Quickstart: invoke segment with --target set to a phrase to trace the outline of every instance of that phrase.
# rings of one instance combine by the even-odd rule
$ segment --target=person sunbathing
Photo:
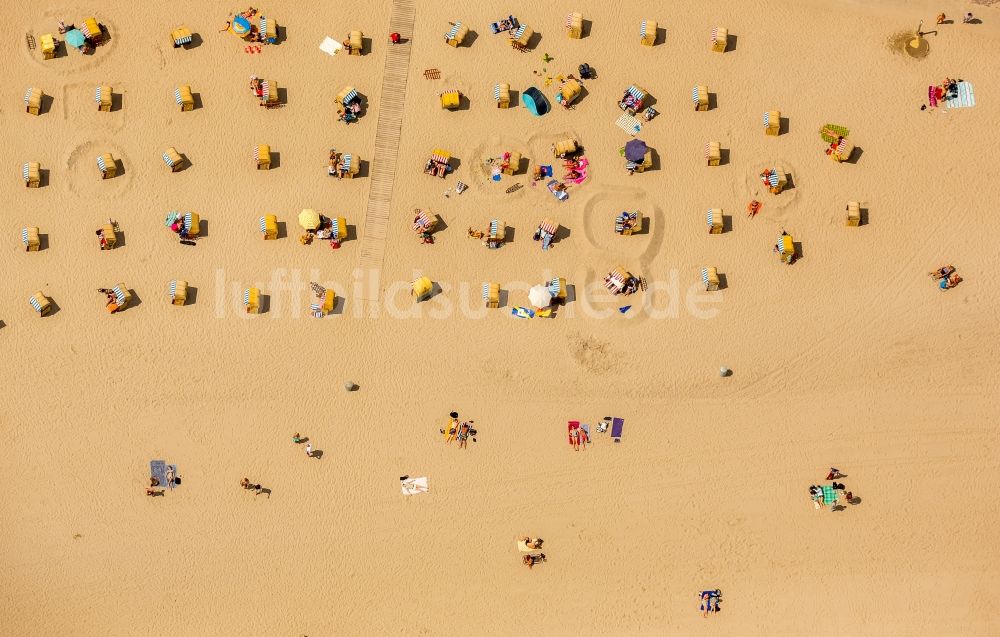
[[[590,442],[589,437],[587,431],[581,428],[579,431],[579,436],[581,444],[585,450],[585,445]]]
[[[570,444],[573,446],[574,450],[579,450],[580,440],[579,429],[574,428],[569,432]]]
[[[528,536],[524,536],[522,539],[525,544],[526,548],[531,549],[540,549],[544,540],[540,538],[533,539]]]
[[[476,239],[481,239],[485,236],[485,232],[475,230],[470,227],[467,231],[468,237]]]
[[[468,422],[462,422],[458,434],[459,448],[467,448],[467,444],[469,436],[470,430],[470,426]]]
[[[936,280],[948,277],[950,275],[955,272],[955,268],[950,264],[927,274]]]
[[[940,281],[939,288],[943,290],[952,288],[958,285],[963,279],[956,273],[952,273],[947,279],[942,278]]]
[[[761,202],[756,200],[752,200],[747,207],[748,217],[753,218],[760,210],[762,206]]]
[[[525,565],[530,569],[538,562],[543,562],[547,560],[544,554],[540,554],[538,555],[525,555],[522,560]]]

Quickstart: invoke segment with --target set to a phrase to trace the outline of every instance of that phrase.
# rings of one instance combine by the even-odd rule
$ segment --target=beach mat
[[[159,486],[167,486],[166,481],[166,474],[167,466],[165,461],[161,460],[152,460],[150,463],[150,477],[155,478],[159,481]]]
[[[640,122],[634,117],[626,113],[621,115],[615,123],[627,133],[633,136],[637,135],[641,130],[642,127]]]
[[[615,442],[619,442],[622,436],[622,432],[624,424],[624,420],[621,418],[614,418],[612,422],[611,435]]]
[[[972,83],[963,81],[957,83],[957,96],[951,99],[946,100],[946,104],[948,109],[957,108],[966,108],[975,106],[975,98]]]

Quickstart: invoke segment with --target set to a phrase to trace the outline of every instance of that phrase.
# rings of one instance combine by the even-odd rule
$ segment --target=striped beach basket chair
[[[630,236],[641,232],[643,221],[643,217],[641,211],[623,211],[615,218],[615,232],[624,236]]]
[[[170,37],[174,49],[191,43],[193,39],[193,35],[187,27],[182,26],[172,31]]]
[[[271,214],[267,214],[259,217],[259,228],[264,240],[275,240],[278,236],[277,220],[276,215]]]
[[[565,303],[567,299],[567,286],[565,278],[554,278],[549,281],[547,286],[549,291],[553,298],[553,302],[560,303]]]
[[[417,209],[415,212],[414,220],[411,226],[411,229],[418,234],[430,233],[434,231],[437,221],[436,215],[431,214],[425,211]]]
[[[279,101],[278,86],[276,82],[271,80],[262,80],[261,85],[262,93],[261,98],[265,105],[276,105]]]
[[[702,281],[705,287],[706,291],[715,291],[719,290],[720,283],[717,268],[713,267],[706,267],[701,269],[701,275]]]
[[[847,213],[846,216],[846,225],[856,227],[861,225],[861,219],[860,202],[856,201],[848,201],[846,208]]]
[[[110,223],[103,224],[101,230],[101,234],[103,238],[103,242],[101,245],[101,250],[110,250],[116,247],[117,241],[116,224]]]
[[[90,40],[96,43],[102,40],[104,35],[99,24],[94,17],[90,17],[85,19],[80,29],[86,39]]]
[[[26,112],[33,115],[39,115],[41,106],[41,102],[44,95],[43,90],[33,87],[26,90],[24,97],[24,101],[26,105]]]
[[[468,33],[468,27],[459,22],[454,22],[444,37],[447,44],[453,47],[458,47],[462,42]]]
[[[189,237],[197,237],[200,233],[200,216],[196,213],[188,212],[184,214],[183,221],[183,234]]]
[[[348,227],[345,217],[336,217],[331,219],[331,240],[339,242],[342,242],[346,240],[348,236]]]
[[[51,310],[51,300],[40,291],[36,291],[29,299],[29,304],[39,316],[45,316],[49,314]]]
[[[509,41],[512,47],[516,49],[522,50],[527,47],[534,32],[530,27],[522,23],[509,37]]]
[[[110,112],[112,108],[112,101],[113,97],[112,88],[106,85],[101,85],[96,88],[95,95],[95,102],[97,103],[98,111]]]
[[[262,36],[265,42],[269,44],[277,44],[277,24],[274,19],[261,15],[259,21],[259,32]]]
[[[553,220],[546,218],[539,225],[538,230],[539,238],[542,244],[542,249],[546,250],[550,248],[555,236],[559,229],[559,224]]]
[[[652,20],[642,20],[640,26],[640,43],[645,46],[652,46],[656,44],[658,26],[657,22]]]
[[[36,188],[40,187],[40,162],[26,162],[22,167],[22,176],[27,188]]]
[[[493,94],[498,108],[510,108],[510,88],[508,83],[499,83],[494,85]]]
[[[506,234],[506,226],[504,221],[497,219],[492,219],[489,224],[489,233],[486,242],[488,248],[498,248],[504,243]]]
[[[172,172],[177,172],[183,168],[183,156],[177,152],[177,151],[174,147],[170,147],[163,152],[162,157],[165,164],[170,168]]]
[[[55,37],[51,34],[44,34],[39,37],[39,45],[44,59],[52,59],[55,57],[56,47],[56,42]]]
[[[774,110],[770,111],[763,112],[763,123],[765,130],[765,134],[771,136],[778,136],[780,133],[780,111]]]
[[[762,181],[769,189],[772,194],[780,194],[787,184],[787,175],[779,168],[771,168],[763,171],[760,176]]]
[[[704,155],[708,166],[719,166],[721,162],[721,142],[709,142],[705,144],[704,151]]]
[[[567,32],[567,37],[571,39],[581,39],[583,34],[583,18],[581,13],[577,12],[567,14],[565,25]]]
[[[776,243],[776,251],[781,261],[787,264],[791,264],[795,257],[795,250],[793,236],[786,234],[782,234],[778,239]]]
[[[169,292],[170,300],[172,305],[182,306],[185,305],[187,298],[188,285],[186,281],[180,280],[171,280],[169,286]]]
[[[26,227],[21,229],[21,238],[26,251],[40,251],[40,246],[39,227]]]
[[[252,287],[244,290],[243,295],[243,301],[246,313],[254,314],[259,313],[260,305],[260,292],[258,288]]]
[[[359,99],[359,94],[353,87],[347,86],[338,94],[337,99],[338,102],[345,106],[349,105],[355,100]]]
[[[104,153],[96,158],[97,164],[103,180],[115,177],[117,174],[117,163],[111,153]]]
[[[332,312],[336,303],[336,295],[333,289],[326,289],[321,296],[315,298],[310,306],[311,314],[316,318],[321,318]]]
[[[482,298],[487,308],[495,309],[499,307],[499,295],[500,287],[499,283],[486,282],[482,284]]]
[[[259,144],[254,147],[254,160],[258,170],[269,170],[271,166],[271,153],[269,145],[265,144]]]
[[[180,106],[182,111],[190,111],[194,109],[194,100],[190,85],[183,85],[175,88],[174,95],[176,104]]]
[[[831,159],[839,163],[844,162],[849,160],[854,150],[854,145],[845,137],[840,139],[836,146],[830,154]]]
[[[728,30],[723,27],[716,27],[711,30],[710,44],[711,42],[711,50],[717,52],[725,52],[727,48]]]
[[[707,87],[703,85],[697,85],[692,90],[692,98],[695,111],[707,111],[709,108],[709,95]]]
[[[348,153],[342,154],[341,163],[341,171],[343,172],[343,176],[353,179],[359,172],[359,161],[354,159],[353,155]]]
[[[723,210],[713,208],[708,210],[706,215],[709,234],[719,234],[723,233],[724,225],[724,219]]]
[[[131,294],[124,283],[120,283],[111,289],[114,296],[114,304],[108,306],[109,313],[113,313],[125,309],[128,305],[132,298]]]

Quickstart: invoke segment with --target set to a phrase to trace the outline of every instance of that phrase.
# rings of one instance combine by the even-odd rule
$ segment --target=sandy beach
[[[997,215],[1000,7],[951,1],[899,3],[739,0],[705,5],[577,3],[273,2],[257,7],[279,24],[278,43],[253,49],[224,27],[243,6],[183,1],[148,6],[111,0],[90,4],[13,3],[0,92],[4,166],[0,295],[0,432],[0,633],[7,635],[914,635],[999,635],[997,523],[1000,302],[991,288],[999,268]],[[632,138],[615,124],[626,87],[645,87],[658,114],[637,135],[654,150],[652,169],[629,175],[619,150]],[[537,164],[564,170],[549,148],[566,137],[578,140],[590,165],[560,202],[531,173]],[[43,60],[39,36],[94,15],[111,37],[89,56],[65,47]],[[337,251],[320,240],[302,246],[298,214],[308,207],[348,222],[348,238]],[[528,305],[529,287],[564,277],[572,292],[551,318],[517,319],[510,308]],[[840,510],[814,509],[807,489],[838,466],[855,500]],[[945,76],[975,86],[975,107],[920,109]],[[828,122],[847,126],[856,148],[849,162],[832,162],[818,131]],[[571,110],[555,104],[559,76],[577,75],[581,62],[597,71]],[[163,218],[174,210],[200,213],[203,225],[195,246],[180,245]],[[611,296],[601,280],[616,265],[644,278],[648,288],[629,297]],[[181,482],[161,497],[146,497],[151,459],[176,465]],[[488,24],[512,14],[537,33],[524,53]],[[364,55],[328,55],[317,47],[356,28],[365,34]],[[330,147],[361,160],[358,177],[340,180],[326,174]],[[467,450],[442,440],[451,410],[476,426]],[[247,88],[250,75],[278,82],[282,106],[266,110]],[[547,561],[527,570],[514,542],[525,533],[543,538]],[[334,312],[318,320],[310,315],[310,281],[338,292]],[[929,53],[917,60],[892,45],[922,20]],[[334,98],[347,85],[361,93],[360,118],[338,122]],[[433,245],[422,244],[410,226],[417,207],[440,217]],[[487,159],[520,151],[526,170],[493,181]],[[493,251],[466,235],[505,220],[508,243]],[[110,316],[99,290],[121,283],[133,292],[130,306]],[[614,233],[614,216],[640,209],[646,228],[631,237]],[[422,171],[435,148],[450,151],[452,172],[441,180]],[[589,423],[594,440],[579,452],[567,443],[566,421]],[[549,98],[553,112],[534,117],[519,98],[531,86]],[[798,259],[787,266],[771,251],[783,229],[795,237]],[[789,188],[773,196],[758,175],[778,165],[790,176]],[[111,217],[121,227],[115,250],[100,250],[94,232]],[[547,251],[531,235],[545,217],[563,228]],[[953,264],[963,282],[943,292],[927,274]],[[121,160],[122,174],[102,181],[95,158],[106,151]],[[409,283],[422,275],[436,283],[436,295],[415,304]],[[620,443],[594,429],[605,415],[625,419]],[[721,612],[702,618],[698,593],[720,589]],[[242,291],[252,286],[266,296],[264,313],[246,314]],[[638,25],[647,18],[663,29],[654,47],[641,46]],[[402,496],[400,477],[427,476],[429,492]],[[563,22],[571,10],[584,14],[584,38],[569,39]],[[400,45],[387,38],[408,5],[416,10]],[[98,111],[93,91],[104,84],[118,94],[111,112]],[[443,36],[457,20],[471,29],[461,47],[448,47]],[[45,91],[39,116],[26,113],[23,96],[31,86]],[[516,107],[497,109],[492,87],[509,82]],[[195,34],[190,48],[173,48],[169,32],[184,24]],[[190,285],[185,306],[170,305],[169,283],[179,279]],[[762,113],[780,109],[783,134],[765,136]],[[258,217],[277,215],[279,239],[262,241]],[[501,308],[484,308],[482,283],[500,283]],[[41,188],[25,188],[21,165],[40,163]],[[172,146],[187,158],[186,168],[172,173],[161,157]],[[458,110],[442,110],[438,95],[456,88],[465,97]],[[711,28],[729,28],[727,52],[710,51]],[[725,233],[707,233],[709,208],[725,210]],[[173,91],[189,84],[197,107],[182,113]],[[27,301],[39,289],[55,310],[40,318]],[[706,292],[700,272],[717,266],[723,290]],[[26,252],[20,234],[38,226],[42,250]],[[256,170],[256,145],[271,145],[272,169]],[[711,92],[710,110],[694,111],[692,87]],[[706,166],[703,148],[721,142],[722,165]],[[848,201],[861,203],[863,224],[845,225]],[[401,112],[398,146],[384,132]],[[376,213],[379,197],[389,201],[384,229]],[[403,67],[405,87],[383,78]],[[754,198],[764,205],[753,219],[744,210]],[[244,476],[269,492],[240,489]],[[307,458],[297,431],[319,452]]]

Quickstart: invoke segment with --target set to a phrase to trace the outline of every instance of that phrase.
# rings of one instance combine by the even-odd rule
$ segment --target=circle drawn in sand
[[[638,255],[640,261],[646,262],[656,255],[663,238],[663,215],[659,207],[654,204],[646,191],[636,188],[598,190],[591,194],[583,206],[583,228],[586,239],[594,248],[627,254],[633,256]],[[614,232],[616,216],[623,211],[637,211],[643,214],[643,227],[641,231],[630,236],[620,235]]]
[[[116,197],[125,192],[130,184],[131,178],[129,162],[120,147],[108,141],[92,141],[77,146],[70,153],[64,164],[64,178],[70,192],[83,198],[98,197]],[[116,160],[118,173],[114,178],[102,179],[96,158],[105,153],[111,153]]]
[[[98,15],[81,13],[77,8],[60,8],[44,12],[41,17],[25,28],[19,47],[33,63],[43,67],[48,71],[61,74],[75,74],[94,67],[102,63],[116,46],[117,27]],[[66,43],[64,34],[58,33],[58,20],[65,20],[68,26],[72,24],[79,29],[86,17],[94,17],[105,35],[103,40],[90,54],[84,54]],[[45,60],[39,46],[40,37],[44,34],[52,34],[59,43],[56,49],[55,58]],[[24,39],[32,39],[35,43],[35,48],[29,49]]]
[[[887,42],[887,47],[891,50],[897,53],[905,53],[910,57],[916,59],[923,59],[929,54],[930,48],[928,40],[922,37],[918,38],[913,31],[901,31],[890,36]]]
[[[795,182],[796,171],[789,163],[781,161],[772,161],[755,166],[752,172],[745,178],[745,193],[735,193],[738,199],[745,199],[748,204],[753,198],[762,202],[764,211],[785,208],[792,204],[797,197],[797,188]],[[760,175],[765,169],[779,168],[786,173],[788,184],[781,193],[773,195],[761,180]]]

